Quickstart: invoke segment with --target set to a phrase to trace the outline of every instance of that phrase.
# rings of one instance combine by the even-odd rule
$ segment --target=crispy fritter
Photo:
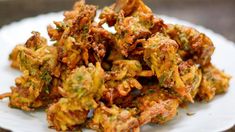
[[[113,25],[115,27],[116,33],[115,32],[114,37],[116,44],[116,48],[121,51],[119,52],[122,54],[127,57],[129,53],[133,51],[136,47],[138,43],[138,39],[148,38],[151,34],[157,30],[159,31],[164,26],[163,21],[158,18],[155,18],[151,10],[140,0],[117,0],[116,4],[110,7],[106,7],[103,12],[100,16],[100,18],[105,20],[109,25]]]
[[[73,130],[73,126],[74,127],[81,125],[86,121],[89,110],[94,109],[98,106],[97,105],[96,101],[100,101],[99,100],[102,96],[104,88],[104,72],[99,63],[98,64],[97,62],[96,67],[91,64],[90,63],[88,68],[87,68],[83,66],[74,70],[71,74],[66,80],[63,84],[63,89],[61,89],[61,93],[63,96],[62,100],[61,98],[57,103],[51,105],[48,110],[47,113],[47,118],[49,122],[50,126],[54,127],[56,130],[60,130],[64,131],[69,130]]]
[[[179,101],[175,94],[170,92],[167,90],[163,89],[158,86],[154,84],[146,87],[142,90],[143,97],[139,97],[135,103],[140,111],[140,115],[139,120],[141,125],[147,124],[147,123],[151,122],[155,123],[162,124],[171,120],[176,116],[178,107],[179,105]]]
[[[201,70],[198,66],[194,64],[192,60],[188,60],[188,61],[183,62],[179,64],[179,73],[181,78],[185,85],[187,93],[190,93],[191,98],[194,99],[199,89],[200,84],[202,79],[202,75]]]
[[[141,73],[142,69],[141,65],[138,61],[134,60],[117,60],[113,62],[113,66],[111,70],[111,72],[107,72],[106,77],[106,84],[105,82],[106,88],[105,93],[103,98],[109,102],[111,105],[115,99],[121,96],[126,96],[130,93],[133,88],[140,89],[142,88],[142,86],[134,77]]]
[[[132,115],[135,115],[135,110],[133,109],[122,109],[114,105],[110,108],[107,107],[103,104],[100,105],[94,112],[94,116],[90,122],[88,123],[88,127],[95,130],[99,131],[112,132],[120,132],[129,131],[135,129],[139,127],[139,122],[137,118]]]
[[[144,53],[144,59],[149,66],[156,75],[158,77],[159,83],[161,87],[170,88],[177,92],[178,94],[189,101],[193,102],[193,99],[198,90],[197,90],[201,81],[201,72],[196,65],[191,61],[183,61],[178,53],[178,44],[173,40],[163,34],[157,33],[156,35],[148,39],[144,46],[145,50]]]
[[[40,107],[45,106],[50,102],[46,99],[53,100],[53,98],[47,97],[52,89],[56,89],[57,87],[50,88],[52,84],[53,77],[51,76],[55,76],[59,73],[56,72],[58,52],[56,47],[47,46],[45,38],[40,37],[40,34],[35,32],[33,36],[27,41],[25,45],[21,45],[17,46],[13,51],[14,56],[17,56],[17,58],[14,57],[13,62],[17,62],[18,67],[23,73],[23,75],[15,80],[17,86],[11,87],[12,92],[10,98],[10,106],[20,108],[25,110],[29,110]],[[47,98],[42,97],[43,94]]]
[[[180,76],[178,68],[178,64],[182,61],[178,54],[177,53],[178,47],[177,43],[166,36],[162,34],[158,33],[157,34],[149,39],[148,40],[144,46],[145,49],[144,54],[144,59],[149,66],[154,72],[158,78],[160,86],[164,87],[171,88],[181,95],[182,96],[188,96],[186,92],[185,85]]]
[[[86,65],[90,62],[94,63],[98,61],[104,57],[106,50],[104,45],[110,40],[110,33],[105,31],[98,25],[94,23],[94,19],[96,15],[96,7],[92,5],[86,5],[84,0],[75,3],[74,10],[65,12],[64,14],[65,18],[63,22],[55,22],[56,28],[55,30],[52,26],[48,26],[48,33],[52,40],[56,40],[55,46],[59,48],[61,52],[60,53],[60,61],[68,66],[68,68],[73,69],[77,67],[75,66],[82,65]]]
[[[205,35],[192,28],[180,25],[166,25],[162,19],[155,17],[151,9],[144,4],[142,0],[118,0],[113,5],[104,8],[99,17],[100,21],[95,21],[97,7],[93,5],[89,5],[85,4],[85,0],[81,0],[75,3],[73,10],[64,12],[65,20],[58,22],[54,22],[55,27],[51,26],[47,26],[48,34],[54,43],[52,46],[48,46],[45,38],[41,37],[39,33],[33,31],[33,36],[29,38],[24,45],[17,45],[8,58],[12,61],[11,66],[19,70],[24,74],[16,79],[16,86],[11,88],[11,92],[0,95],[0,99],[10,97],[10,106],[28,111],[43,107],[47,107],[47,119],[51,128],[61,131],[80,131],[84,128],[89,128],[97,131],[112,132],[124,132],[128,131],[139,132],[141,126],[150,123],[163,124],[173,119],[177,114],[178,108],[188,103],[192,103],[196,100],[203,100],[208,101],[212,100],[215,95],[226,92],[229,86],[230,76],[221,71],[211,64],[211,57],[215,49],[211,40]],[[114,29],[112,32],[105,28],[105,24]]]
[[[9,56],[9,60],[11,60],[11,67],[16,69],[20,69],[19,66],[20,68],[19,63],[17,57],[18,59],[19,49],[18,47],[24,46],[22,45],[17,45],[12,51],[10,55]]]
[[[203,67],[202,68],[202,81],[199,88],[199,92],[197,94],[199,100],[203,100],[208,101],[212,100],[216,94],[220,94],[225,92],[227,91],[229,86],[229,82],[231,78],[230,76],[219,70],[214,66],[211,64],[208,65]]]
[[[192,28],[180,25],[170,25],[170,23],[167,27],[167,32],[171,38],[175,40],[179,45],[180,49],[178,53],[180,54],[183,59],[190,59],[188,58],[195,60],[196,63],[202,65],[206,65],[210,63],[211,57],[215,49],[213,44],[211,40],[205,34],[201,33],[196,30]]]

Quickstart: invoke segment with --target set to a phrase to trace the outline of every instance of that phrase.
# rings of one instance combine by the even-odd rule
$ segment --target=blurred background
[[[144,0],[146,4],[150,6],[154,13],[166,15],[179,18],[205,27],[211,29],[216,32],[235,42],[235,0]],[[77,0],[0,0],[0,28],[5,25],[18,20],[28,17],[32,17],[41,14],[49,13],[50,12],[54,12],[71,9],[73,4]],[[116,1],[114,0],[86,0],[87,3],[99,5],[100,8],[107,6]],[[227,131],[228,132],[235,132],[235,127]],[[4,132],[5,130],[0,128],[0,132]],[[1,127],[5,126],[0,126]]]
[[[230,40],[235,41],[235,0],[144,0],[146,4],[147,4],[152,8],[154,12],[158,14],[162,14],[178,18],[189,21],[193,23],[201,25],[223,35]],[[53,12],[71,9],[72,5],[77,0],[0,0],[0,27],[6,24],[8,24],[14,21],[17,21],[23,18],[35,16],[44,13]],[[116,0],[87,0],[87,4],[88,3],[99,5],[100,9],[101,7],[109,5]]]

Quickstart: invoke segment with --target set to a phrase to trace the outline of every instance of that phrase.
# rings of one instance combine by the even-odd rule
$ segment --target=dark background
[[[230,40],[235,41],[235,0],[145,0],[146,3],[152,8],[154,12],[158,14],[162,14],[179,18],[185,20],[189,21],[196,24],[202,25],[207,28],[211,29],[218,33],[223,35]],[[16,21],[26,17],[31,17],[39,14],[58,11],[70,9],[76,0],[0,0],[0,27],[3,25],[8,24],[13,21]],[[116,0],[87,0],[87,3],[95,4],[101,7],[109,5]]]
[[[224,36],[230,40],[235,41],[235,0],[145,0],[145,3],[151,7],[154,13],[167,15],[189,21],[196,24],[201,25],[214,31]],[[58,11],[71,9],[73,4],[77,0],[0,0],[0,27],[2,26],[21,19],[27,17],[32,17],[43,13],[54,12]],[[87,4],[88,3],[99,5],[100,8],[109,5],[116,0],[87,0]],[[235,128],[232,129],[227,132],[235,132]],[[4,131],[0,129],[0,132]]]

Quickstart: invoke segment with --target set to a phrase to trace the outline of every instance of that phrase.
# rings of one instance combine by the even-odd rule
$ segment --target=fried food
[[[63,84],[63,89],[61,89],[61,94],[64,96],[56,103],[51,105],[48,110],[47,113],[47,118],[51,127],[53,127],[57,130],[61,130],[64,131],[69,130],[73,130],[73,127],[77,127],[85,122],[87,118],[87,115],[89,111],[98,107],[97,101],[101,98],[103,93],[104,87],[104,72],[99,63],[98,64],[97,62],[96,67],[91,64],[90,63],[88,68],[87,68],[83,66],[74,70],[71,74],[66,80]]]
[[[106,7],[102,13],[101,12],[100,18],[104,21],[102,22],[107,22],[110,26],[114,26],[116,31],[114,37],[116,49],[119,50],[121,54],[127,57],[136,47],[138,43],[138,39],[148,38],[154,32],[156,32],[156,30],[160,30],[164,24],[162,20],[158,18],[156,18],[150,9],[140,0],[117,0],[117,1],[114,5],[110,7]]]
[[[216,94],[220,94],[226,92],[228,89],[229,85],[229,81],[231,78],[230,76],[221,71],[211,64],[208,65],[202,68],[202,74],[203,72],[202,81],[200,85],[199,90],[197,94],[199,100],[204,100],[209,101],[213,99]]]
[[[139,126],[139,122],[137,118],[133,116],[135,115],[135,109],[123,109],[118,107],[114,105],[110,108],[106,107],[104,104],[100,104],[102,105],[96,109],[94,113],[94,117],[92,119],[88,124],[88,127],[95,130],[99,131],[114,132],[119,132],[129,130],[134,130],[138,128]]]
[[[55,89],[58,87],[52,87],[53,81],[53,76],[56,77],[57,75],[56,68],[57,70],[57,63],[58,53],[56,47],[47,46],[45,38],[40,37],[39,33],[34,32],[32,37],[23,45],[16,46],[16,47],[13,51],[12,55],[18,58],[13,57],[13,63],[16,64],[18,68],[22,71],[23,75],[15,79],[16,86],[11,87],[12,92],[10,96],[9,95],[10,101],[9,106],[14,107],[20,108],[27,111],[32,109],[41,107],[53,102],[53,100],[61,96],[58,93],[52,94],[49,92],[54,90],[51,89]]]
[[[145,94],[141,97],[138,97],[136,102],[135,103],[140,111],[140,115],[139,120],[140,124],[142,125],[146,124],[150,122],[159,124],[163,124],[173,119],[177,113],[178,108],[179,104],[179,99],[172,93],[165,89],[159,87],[158,84],[153,84],[155,85],[150,85],[145,87],[142,91],[142,94]]]
[[[211,40],[205,34],[201,33],[196,30],[192,28],[180,25],[170,25],[170,23],[167,27],[167,30],[166,30],[170,37],[173,39],[178,43],[180,48],[178,52],[184,60],[187,59],[191,59],[195,60],[195,63],[203,66],[209,64],[213,53],[215,48]]]
[[[81,0],[75,3],[73,10],[64,12],[65,20],[58,22],[53,22],[55,26],[49,25],[47,28],[49,35],[54,44],[49,46],[45,38],[41,37],[38,32],[33,32],[33,35],[27,40],[25,44],[17,45],[13,50],[9,57],[11,61],[11,66],[21,71],[22,75],[15,80],[15,86],[11,87],[11,92],[0,95],[0,99],[9,97],[10,100],[9,105],[26,111],[35,110],[42,107],[46,108],[47,118],[50,127],[60,131],[80,131],[84,128],[107,132],[118,132],[131,131],[136,132],[140,131],[140,127],[148,123],[163,124],[168,122],[176,117],[179,107],[198,100],[203,101],[211,101],[216,94],[226,93],[229,86],[230,76],[221,71],[211,64],[211,57],[215,48],[211,40],[205,35],[192,28],[179,25],[165,24],[163,20],[154,16],[150,8],[145,5],[142,0],[118,0],[113,5],[104,8],[99,17],[99,22],[95,21],[97,7],[93,5],[86,5],[85,0]],[[115,29],[115,32],[111,32],[103,27],[104,23]]]

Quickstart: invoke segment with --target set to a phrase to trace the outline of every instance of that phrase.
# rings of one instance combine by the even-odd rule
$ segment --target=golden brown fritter
[[[58,94],[51,96],[50,91],[58,87],[51,87],[53,79],[52,75],[55,76],[59,73],[56,72],[58,52],[56,47],[47,46],[45,38],[40,37],[39,33],[34,32],[34,35],[23,45],[18,45],[13,51],[12,55],[18,56],[13,58],[13,63],[16,62],[18,66],[17,66],[23,73],[23,75],[15,79],[16,86],[11,87],[12,92],[11,93],[9,106],[20,108],[25,110],[29,110],[40,107],[45,106],[49,103],[48,99],[52,100],[59,96]]]
[[[214,46],[211,40],[205,35],[192,28],[179,25],[166,25],[162,19],[155,17],[151,9],[144,4],[142,0],[117,0],[113,5],[104,8],[99,17],[99,22],[95,21],[97,7],[93,5],[86,5],[85,0],[81,0],[75,3],[73,10],[64,12],[64,20],[59,22],[54,22],[55,27],[51,26],[47,26],[48,34],[54,43],[52,46],[48,46],[45,38],[41,37],[38,32],[33,32],[33,36],[29,38],[24,45],[17,45],[13,50],[9,57],[12,62],[11,66],[23,72],[22,76],[16,78],[16,86],[11,88],[11,92],[0,95],[0,100],[9,96],[10,102],[10,106],[28,111],[43,107],[48,107],[46,111],[49,126],[59,131],[80,131],[84,128],[89,128],[97,131],[112,132],[124,132],[128,131],[139,132],[141,126],[150,123],[163,124],[173,119],[177,114],[179,107],[185,104],[192,103],[196,100],[203,100],[208,101],[212,100],[215,95],[226,92],[229,86],[230,76],[221,71],[211,64],[211,57],[214,50]],[[105,24],[116,30],[111,32],[103,25]]]
[[[9,59],[11,62],[11,67],[17,69],[19,69],[19,63],[17,59],[18,58],[19,48],[18,47],[24,46],[22,45],[17,45],[12,51],[10,55],[9,54]]]
[[[141,89],[142,87],[142,85],[138,82],[136,78],[133,78],[139,74],[142,70],[141,64],[138,61],[134,60],[117,60],[113,62],[113,68],[112,66],[111,72],[107,72],[106,77],[105,87],[106,87],[105,93],[103,98],[111,104],[113,104],[113,102],[116,98],[124,96],[127,96],[131,90],[135,88],[137,89]]]
[[[223,93],[227,91],[229,86],[229,82],[231,78],[230,76],[219,70],[214,66],[211,64],[209,64],[209,65],[202,67],[202,81],[199,88],[199,93],[198,91],[197,95],[199,99],[199,100],[203,100],[208,101],[212,100],[216,94],[219,94]]]
[[[65,18],[63,22],[55,22],[56,28],[57,29],[53,29],[51,25],[48,28],[48,33],[52,40],[56,40],[55,46],[59,48],[61,52],[60,53],[60,61],[68,66],[68,68],[72,69],[76,68],[77,65],[86,65],[89,63],[90,59],[99,59],[92,56],[94,55],[98,55],[96,56],[100,58],[104,57],[105,51],[105,47],[102,45],[105,44],[99,41],[101,41],[105,39],[106,38],[101,39],[101,37],[108,37],[109,32],[104,32],[101,28],[101,27],[96,26],[94,22],[94,19],[96,15],[96,7],[92,5],[86,5],[84,0],[77,2],[74,7],[74,10],[65,12],[64,14]],[[92,54],[90,52],[91,49],[93,49]],[[94,60],[95,61],[94,63],[99,60]],[[96,40],[98,39],[96,38],[100,39],[102,40]],[[99,30],[98,32],[95,30]]]
[[[110,108],[107,107],[103,104],[100,105],[94,112],[94,116],[90,122],[88,123],[88,127],[95,130],[99,131],[112,132],[120,132],[129,131],[135,129],[137,129],[139,126],[139,122],[137,118],[132,115],[135,115],[135,110],[133,109],[122,109],[114,105]]]
[[[178,68],[179,63],[182,62],[182,61],[179,55],[177,54],[178,46],[176,42],[163,34],[159,33],[158,33],[152,37],[145,43],[144,48],[145,48],[144,55],[144,59],[148,65],[154,72],[158,78],[160,86],[170,88],[174,90],[182,96],[188,96],[186,92],[185,85],[180,76]]]
[[[140,112],[140,115],[139,120],[141,125],[147,124],[147,123],[151,122],[155,123],[162,124],[171,120],[176,116],[178,107],[179,105],[179,101],[175,94],[168,91],[168,90],[161,88],[155,84],[147,86],[140,92],[145,96],[139,97],[138,97],[136,102],[134,102]]]
[[[51,105],[47,111],[47,118],[51,127],[53,127],[57,130],[60,131],[73,130],[73,128],[83,124],[86,121],[89,110],[95,109],[96,108],[98,104],[96,103],[102,96],[104,88],[104,72],[99,63],[98,64],[97,62],[96,67],[91,64],[90,63],[88,68],[87,68],[83,66],[74,70],[71,74],[66,80],[63,84],[63,87],[60,92],[64,96],[56,103]]]
[[[202,65],[206,65],[210,63],[211,57],[214,51],[214,46],[211,40],[205,34],[201,33],[196,30],[192,28],[180,25],[170,25],[170,23],[167,27],[167,34],[179,44],[179,53],[183,59],[191,59],[195,60],[196,63]]]
[[[114,35],[114,39],[116,43],[115,45],[118,50],[120,50],[120,53],[127,57],[129,53],[133,51],[138,43],[138,39],[148,38],[151,34],[157,30],[159,31],[163,26],[164,26],[163,21],[158,18],[154,17],[154,16],[151,10],[140,0],[118,0],[115,4],[110,7],[106,7],[102,13],[101,12],[100,18],[102,19],[110,25],[115,27],[116,32]]]
[[[170,88],[177,92],[178,94],[187,100],[193,102],[193,99],[198,90],[197,90],[201,81],[201,72],[196,65],[191,60],[185,61],[183,61],[178,53],[178,44],[173,40],[163,34],[159,33],[156,34],[156,35],[148,39],[144,45],[145,50],[144,53],[144,59],[149,66],[156,75],[158,78],[160,87]]]
[[[191,98],[194,99],[197,93],[202,79],[202,75],[201,70],[198,66],[194,64],[192,60],[188,60],[188,61],[183,62],[179,64],[179,73],[181,78],[185,85],[187,93],[190,93]]]

